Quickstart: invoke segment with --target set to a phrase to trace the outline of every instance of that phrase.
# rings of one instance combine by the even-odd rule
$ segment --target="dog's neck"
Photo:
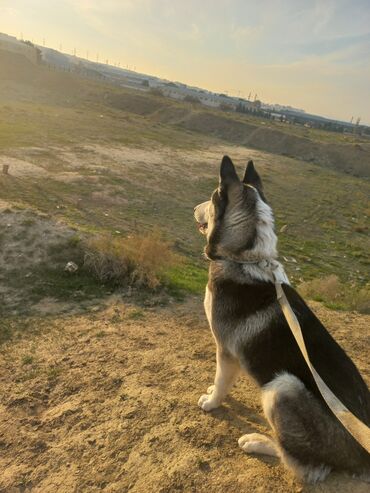
[[[211,266],[211,272],[215,269],[220,273],[222,273],[222,278],[237,280],[242,284],[248,284],[256,281],[261,282],[277,282],[285,284],[290,284],[289,280],[281,263],[275,259],[266,259],[251,261],[237,261],[230,258],[222,257],[214,260],[209,259]]]
[[[276,260],[271,261],[267,260],[259,261],[260,262],[237,263],[231,260],[221,260],[217,261],[212,261],[212,264],[218,264],[217,269],[221,274],[222,271],[222,278],[233,280],[241,284],[253,284],[256,282],[262,282],[273,283],[277,282],[283,284],[290,284],[289,280],[282,264]]]

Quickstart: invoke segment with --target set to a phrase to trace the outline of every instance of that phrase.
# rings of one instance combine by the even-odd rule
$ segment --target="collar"
[[[211,259],[205,255],[206,259],[210,261],[225,261],[235,263],[241,266],[253,266],[257,268],[262,270],[274,283],[285,284],[290,284],[289,280],[285,272],[283,265],[277,260],[268,258],[259,260],[251,261],[240,261],[225,257],[220,256],[214,259]]]
[[[273,270],[277,268],[277,267],[281,265],[277,260],[273,259],[265,259],[245,261],[236,259],[229,258],[222,256],[217,256],[212,259],[208,257],[206,253],[204,253],[206,260],[211,261],[223,261],[232,262],[236,263],[240,265],[254,265],[263,269],[269,269]]]

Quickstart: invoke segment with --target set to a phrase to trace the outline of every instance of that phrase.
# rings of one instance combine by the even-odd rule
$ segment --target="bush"
[[[191,95],[186,95],[183,99],[184,102],[188,102],[198,104],[202,103],[201,102],[199,98],[195,96]]]
[[[318,301],[331,301],[329,302],[337,301],[341,297],[342,293],[342,286],[340,281],[338,277],[334,275],[329,275],[328,277],[322,278],[317,278],[310,281],[304,282],[299,286],[299,290],[302,296]]]
[[[363,313],[370,314],[370,287],[366,286],[358,290],[349,290],[347,297],[349,307],[353,310]]]
[[[102,282],[109,282],[147,287],[153,289],[159,286],[163,275],[166,270],[175,264],[176,258],[169,242],[164,240],[158,230],[146,235],[137,235],[125,238],[114,238],[110,236],[103,236],[92,238],[86,242],[85,247],[84,266]]]
[[[157,96],[161,96],[163,97],[164,95],[162,90],[158,88],[151,88],[150,90],[150,94]]]
[[[324,278],[317,278],[310,281],[304,282],[298,287],[298,290],[302,296],[317,301],[323,302],[331,308],[337,308],[355,310],[364,313],[370,313],[370,288],[367,286],[361,288],[346,285],[340,281],[338,277],[334,275],[330,275]]]
[[[219,106],[219,109],[223,111],[228,112],[233,111],[233,106],[229,104],[225,103],[221,103]]]

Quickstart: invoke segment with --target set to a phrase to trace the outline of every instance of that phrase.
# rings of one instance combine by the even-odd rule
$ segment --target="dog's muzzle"
[[[200,233],[206,235],[207,233],[208,227],[208,223],[209,207],[210,201],[208,201],[197,205],[194,209],[194,217],[198,227]]]

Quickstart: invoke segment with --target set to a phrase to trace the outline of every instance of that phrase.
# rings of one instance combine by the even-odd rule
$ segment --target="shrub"
[[[221,103],[219,106],[219,108],[223,111],[228,112],[233,111],[233,106],[232,106],[229,104],[225,103]]]
[[[337,276],[333,275],[330,275],[324,278],[317,278],[310,281],[304,282],[298,287],[298,290],[302,296],[317,301],[323,302],[331,308],[337,308],[355,310],[364,313],[370,313],[370,290],[369,286],[359,288],[355,286],[348,286],[341,282]]]
[[[191,95],[186,95],[183,99],[184,102],[188,102],[198,104],[202,103],[201,102],[199,98],[195,96]]]
[[[348,298],[348,304],[351,309],[363,313],[370,314],[370,287],[366,286],[358,290],[349,290],[347,298]]]
[[[338,277],[334,275],[330,275],[324,278],[317,278],[310,281],[304,282],[299,286],[299,290],[302,296],[318,301],[328,301],[332,302],[337,300],[341,297],[342,291],[342,286],[340,281]]]
[[[169,242],[163,239],[159,231],[154,231],[145,235],[136,235],[125,238],[115,238],[108,236],[95,237],[86,242],[85,247],[84,266],[102,282],[113,282],[117,284],[123,284],[143,286],[153,289],[159,286],[165,270],[174,265],[176,258]]]
[[[153,87],[155,88],[151,88],[150,91],[151,94],[157,96],[164,96],[163,91],[161,89],[157,88]]]

